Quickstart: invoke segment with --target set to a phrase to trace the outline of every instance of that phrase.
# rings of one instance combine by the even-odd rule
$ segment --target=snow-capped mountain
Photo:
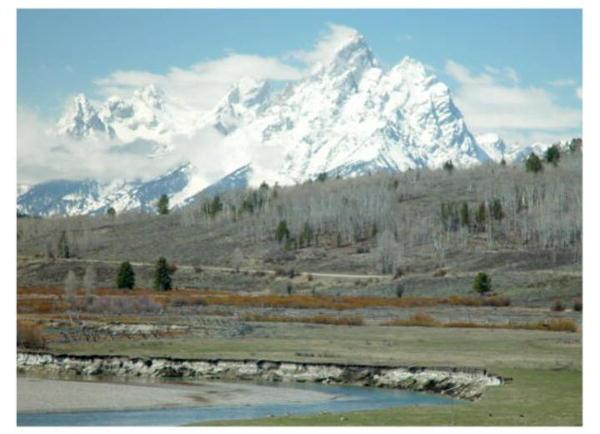
[[[356,33],[340,46],[330,62],[317,66],[307,78],[291,85],[252,121],[229,133],[222,143],[228,149],[244,147],[255,151],[243,165],[250,164],[254,174],[251,184],[257,184],[264,180],[270,183],[291,184],[315,177],[322,172],[335,172],[348,176],[360,174],[367,170],[388,170],[395,171],[418,167],[440,167],[447,159],[459,166],[465,166],[489,160],[488,154],[479,146],[467,127],[460,112],[453,102],[448,87],[442,83],[421,63],[408,57],[388,71],[382,70],[361,34]],[[275,158],[266,164],[254,160],[263,148]]]
[[[231,89],[221,100],[214,109],[208,112],[200,121],[199,126],[204,127],[211,126],[224,135],[227,135],[239,127],[252,122],[267,107],[271,97],[271,90],[269,84],[263,81],[258,82],[250,78],[244,78],[234,85]]]
[[[489,133],[476,136],[476,140],[478,144],[488,155],[493,160],[499,162],[504,158],[506,162],[512,161],[513,154],[512,156],[513,149],[508,146],[496,133]]]
[[[95,180],[83,180],[79,181],[65,180],[55,180],[41,183],[33,186],[26,192],[18,196],[17,203],[17,208],[19,212],[30,215],[48,216],[57,214],[64,215],[76,215],[104,213],[109,207],[113,207],[118,212],[126,210],[139,209],[143,211],[153,211],[157,200],[163,193],[173,198],[188,185],[193,175],[194,168],[189,164],[184,164],[161,176],[145,182],[137,181],[117,181],[106,183],[101,183]],[[177,205],[177,201],[171,201],[171,205]]]
[[[172,205],[185,205],[202,194],[214,194],[227,189],[258,185],[263,181],[288,185],[315,178],[319,173],[349,177],[380,170],[395,171],[424,167],[438,168],[451,159],[456,166],[466,166],[504,158],[508,161],[522,158],[535,148],[517,149],[509,146],[494,133],[473,137],[460,111],[454,104],[450,90],[422,63],[407,57],[388,70],[381,67],[362,35],[356,32],[341,42],[329,60],[315,65],[305,78],[291,83],[281,91],[273,92],[268,83],[246,78],[235,84],[212,109],[205,112],[195,112],[180,106],[155,86],[146,86],[127,98],[114,96],[101,103],[99,110],[83,95],[76,95],[57,125],[57,134],[78,140],[90,138],[110,140],[115,149],[135,149],[152,159],[174,152],[176,136],[203,137],[199,132],[209,130],[218,139],[197,146],[217,146],[228,159],[223,166],[223,177],[207,183],[198,167],[188,162],[176,167],[168,173],[147,182],[118,180],[108,184],[95,181],[52,181],[34,186],[18,198],[18,210],[30,214],[80,214],[100,212],[111,205],[118,211],[137,208],[150,209],[161,194],[169,194]]]

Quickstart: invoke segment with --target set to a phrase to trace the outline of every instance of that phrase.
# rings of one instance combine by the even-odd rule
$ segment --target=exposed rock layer
[[[333,363],[310,363],[286,361],[214,359],[195,359],[157,358],[117,356],[86,356],[58,355],[47,353],[19,352],[17,356],[17,369],[22,372],[38,372],[59,374],[125,376],[198,378],[220,380],[256,380],[278,382],[312,382],[328,384],[341,384],[383,387],[419,391],[430,391],[464,399],[475,400],[482,395],[486,387],[500,385],[504,382],[503,378],[489,373],[485,370],[474,368],[444,368],[408,367],[373,365],[356,365]]]

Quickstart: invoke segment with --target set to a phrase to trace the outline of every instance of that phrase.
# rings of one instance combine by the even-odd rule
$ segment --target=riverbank
[[[191,407],[225,405],[259,405],[275,403],[280,404],[307,403],[325,401],[335,399],[336,395],[316,391],[265,386],[246,383],[236,384],[211,382],[173,383],[111,382],[107,381],[61,380],[18,376],[17,381],[17,409],[18,413],[127,410],[153,409],[175,407]]]
[[[235,420],[208,422],[198,422],[189,425],[250,426],[436,426],[538,426],[542,427],[565,426],[582,426],[582,374],[581,370],[561,369],[557,370],[515,369],[506,369],[503,373],[512,377],[513,381],[501,387],[490,388],[481,400],[464,405],[428,406],[410,406],[351,412],[334,412],[322,413],[309,416],[295,415],[267,418],[250,418],[243,420]]]
[[[275,382],[302,382],[332,384],[370,386],[416,391],[430,391],[458,398],[472,400],[480,398],[487,387],[502,385],[505,379],[483,369],[471,368],[443,368],[411,367],[376,365],[360,365],[333,363],[313,363],[267,360],[201,359],[149,358],[118,356],[89,356],[57,355],[49,353],[19,352],[17,356],[17,367],[20,372],[29,372],[86,376],[143,377],[158,378],[187,378],[221,380],[245,380]]]

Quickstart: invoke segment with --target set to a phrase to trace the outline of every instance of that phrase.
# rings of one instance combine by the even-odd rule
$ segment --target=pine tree
[[[276,240],[280,243],[289,239],[290,235],[286,220],[281,220],[283,221],[280,221],[276,229],[275,236]]]
[[[531,153],[525,162],[525,167],[527,172],[536,173],[537,173],[543,170],[543,167],[542,162],[538,156],[534,153]]]
[[[70,250],[68,241],[66,231],[62,231],[58,242],[58,257],[65,258],[69,258],[70,256]]]
[[[123,262],[120,267],[118,272],[117,279],[117,287],[120,289],[133,289],[135,285],[135,274],[131,265],[129,262]]]
[[[487,212],[485,204],[485,202],[481,202],[477,211],[475,215],[475,221],[477,225],[477,226],[480,231],[484,229],[487,219]]]
[[[446,172],[451,173],[454,169],[454,165],[452,161],[453,160],[449,160],[444,163],[443,168]]]
[[[560,159],[560,151],[558,145],[554,144],[545,150],[544,158],[546,162],[555,165],[553,166],[557,166]]]
[[[491,291],[492,287],[491,278],[487,274],[483,272],[479,272],[476,276],[473,285],[473,289],[481,295]]]
[[[173,271],[169,265],[164,257],[160,257],[156,263],[154,283],[155,289],[163,291],[171,290],[172,284],[172,280],[171,275]]]
[[[159,199],[157,203],[157,210],[159,215],[165,215],[169,213],[169,199],[167,195],[166,194],[162,194]]]
[[[467,202],[463,202],[461,209],[461,225],[467,227],[467,229],[470,225],[470,215],[469,208]]]
[[[489,207],[489,211],[490,217],[494,219],[495,220],[501,220],[505,217],[504,213],[500,199],[493,199],[490,204]]]

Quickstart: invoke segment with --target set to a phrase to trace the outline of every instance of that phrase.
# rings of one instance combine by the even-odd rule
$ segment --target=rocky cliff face
[[[229,380],[255,380],[279,382],[314,382],[328,384],[347,384],[434,392],[463,399],[474,400],[480,398],[487,387],[501,385],[504,380],[481,369],[465,368],[437,368],[359,365],[328,363],[309,363],[285,361],[214,359],[134,358],[122,356],[77,356],[19,352],[17,356],[17,369],[23,372],[38,372],[59,374],[164,377],[175,377]]]

